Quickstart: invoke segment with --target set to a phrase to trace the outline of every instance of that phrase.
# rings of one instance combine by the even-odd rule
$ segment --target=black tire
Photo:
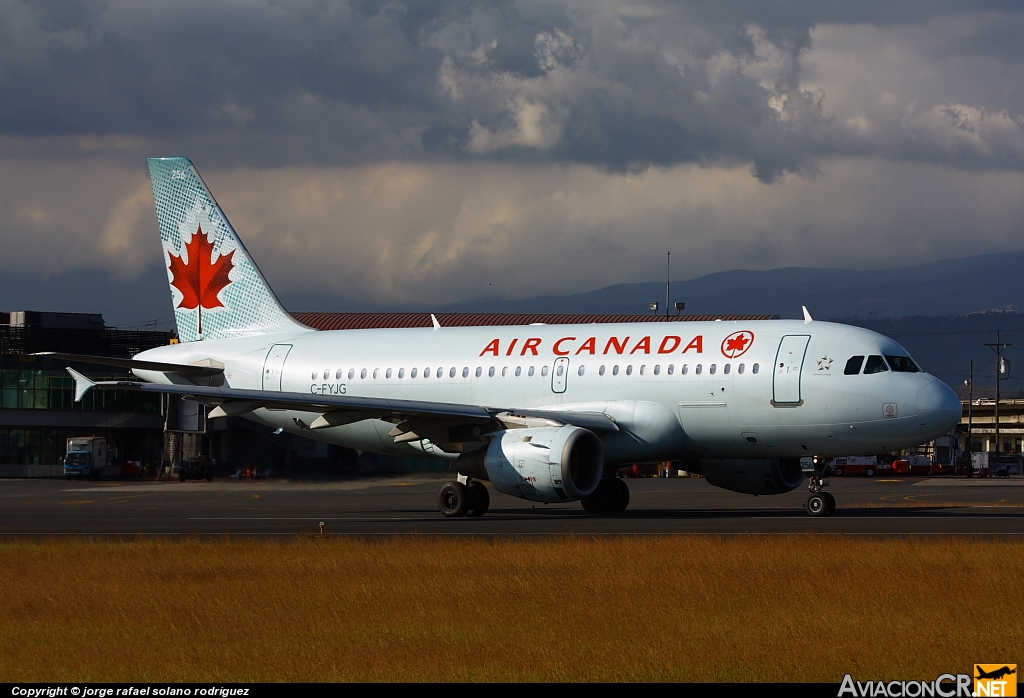
[[[489,493],[487,488],[481,481],[474,481],[468,487],[470,493],[473,501],[467,516],[476,517],[482,516],[488,511],[490,500]]]
[[[866,476],[870,477],[874,476],[875,472],[873,468],[868,468],[865,472]]]
[[[611,496],[609,500],[607,514],[616,515],[625,511],[629,504],[630,500],[630,491],[628,485],[621,479],[615,478],[610,483]]]
[[[439,511],[446,517],[461,517],[465,516],[470,507],[473,498],[467,487],[458,482],[448,482],[443,485],[439,492],[437,500]]]
[[[824,493],[814,493],[809,496],[806,503],[807,513],[813,517],[824,517],[828,516],[828,496]]]
[[[834,497],[830,494],[826,492],[822,492],[821,496],[825,498],[827,506],[827,512],[824,516],[831,516],[834,512],[836,508],[836,501]]]
[[[839,477],[843,476],[843,471],[842,467],[833,467],[833,472],[835,476]]]
[[[610,488],[607,482],[602,479],[593,493],[582,499],[581,504],[585,511],[593,515],[602,515],[606,514],[609,508],[610,493]]]

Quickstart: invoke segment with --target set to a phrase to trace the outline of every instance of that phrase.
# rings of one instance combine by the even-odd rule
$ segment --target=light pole
[[[999,412],[1000,390],[1000,381],[1008,378],[1008,370],[1007,363],[1002,356],[1003,351],[1013,344],[1001,343],[1001,332],[997,330],[997,339],[996,343],[985,343],[996,353],[996,387],[995,410],[995,452],[998,456],[1001,450],[1000,437]]]

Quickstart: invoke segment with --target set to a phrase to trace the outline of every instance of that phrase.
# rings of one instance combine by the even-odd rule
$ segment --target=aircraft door
[[[795,406],[802,404],[801,385],[801,374],[807,347],[810,335],[787,335],[782,338],[778,351],[774,368],[773,393],[773,405]]]
[[[554,363],[552,371],[552,391],[555,393],[565,393],[566,387],[569,364],[569,359],[565,357],[559,357]]]
[[[272,346],[266,358],[264,367],[262,384],[263,390],[267,390],[282,391],[282,386],[283,368],[287,357],[293,345],[281,344],[277,344]]]

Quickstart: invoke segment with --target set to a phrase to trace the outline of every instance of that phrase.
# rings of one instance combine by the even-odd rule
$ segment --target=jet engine
[[[799,459],[700,459],[700,470],[709,483],[717,487],[747,494],[760,495],[787,493],[803,483],[804,478]]]
[[[498,492],[538,502],[554,502],[579,500],[594,492],[603,474],[604,462],[603,446],[597,436],[591,431],[568,425],[559,427],[513,429],[500,432],[493,438],[487,448],[464,454],[458,458],[457,465],[459,474],[483,480],[489,480]]]

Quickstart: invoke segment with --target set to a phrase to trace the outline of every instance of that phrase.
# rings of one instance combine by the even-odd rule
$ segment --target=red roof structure
[[[778,319],[779,315],[681,315],[669,316],[650,314],[608,314],[504,313],[437,313],[436,317],[442,327],[499,326],[542,324],[553,325],[658,322],[733,321],[746,321]],[[354,313],[296,312],[292,316],[301,323],[315,329],[324,330],[430,327],[434,326],[429,313]]]

